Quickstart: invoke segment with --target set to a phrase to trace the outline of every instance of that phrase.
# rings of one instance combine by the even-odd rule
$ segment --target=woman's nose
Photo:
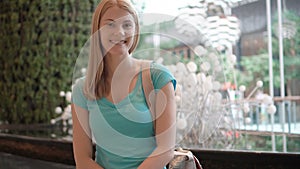
[[[121,26],[117,26],[114,31],[114,34],[117,35],[121,36],[125,35],[125,31],[123,27]]]

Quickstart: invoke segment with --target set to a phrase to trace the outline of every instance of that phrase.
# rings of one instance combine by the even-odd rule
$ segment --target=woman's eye
[[[108,24],[107,22],[107,26],[112,27],[114,27],[114,23],[113,22],[109,22]]]
[[[133,26],[133,24],[131,23],[126,23],[122,26],[126,29],[131,29]]]

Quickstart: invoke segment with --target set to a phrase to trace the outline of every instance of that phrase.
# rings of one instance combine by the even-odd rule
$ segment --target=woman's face
[[[102,17],[100,21],[100,29],[101,41],[105,51],[105,55],[109,54],[110,55],[118,55],[118,56],[127,54],[133,43],[135,31],[135,24],[134,19],[131,14],[127,11],[116,6],[115,6],[108,9],[107,10]]]

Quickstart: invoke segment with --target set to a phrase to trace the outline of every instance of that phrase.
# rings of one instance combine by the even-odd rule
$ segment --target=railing
[[[280,123],[282,127],[282,131],[284,132],[293,133],[299,133],[300,135],[300,130],[299,126],[297,129],[297,123],[300,123],[300,115],[299,118],[298,116],[299,120],[297,118],[297,114],[300,114],[300,96],[288,96],[290,97],[279,98],[281,97],[276,97],[275,96],[274,101],[278,107],[278,123]],[[285,125],[287,122],[287,130],[286,129]],[[284,105],[284,109],[280,107]],[[298,112],[297,110],[298,108]],[[293,129],[292,127],[293,125]]]
[[[264,104],[260,103],[256,100],[252,99],[247,101],[246,104],[248,104],[250,109],[248,113],[244,111],[233,109],[234,117],[237,123],[237,129],[245,129],[261,131],[271,131],[291,133],[296,133],[300,134],[300,129],[297,123],[300,123],[300,96],[291,96],[283,98],[275,97],[273,100],[277,110],[274,114],[274,123],[272,124],[271,115],[267,112],[267,108]],[[236,107],[242,107],[240,105]],[[273,125],[273,130],[271,125]],[[284,106],[284,109],[281,107]],[[281,111],[284,110],[284,112]]]
[[[277,97],[273,98],[273,103],[276,108],[273,114],[269,111],[267,106],[262,102],[256,99],[247,99],[236,101],[231,104],[233,116],[235,124],[236,131],[240,133],[246,133],[250,135],[261,135],[259,136],[265,135],[272,138],[272,151],[278,151],[287,152],[287,145],[288,139],[295,138],[299,140],[300,138],[300,96],[291,96],[283,98]],[[275,137],[281,137],[279,142],[282,142],[282,150],[276,149],[276,141]],[[244,104],[248,106],[248,110],[243,109]]]

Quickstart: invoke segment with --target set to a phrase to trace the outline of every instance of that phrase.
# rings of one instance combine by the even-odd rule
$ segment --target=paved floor
[[[0,169],[75,169],[75,167],[73,166],[50,162],[33,159],[28,158],[10,154],[6,153],[0,152]]]

